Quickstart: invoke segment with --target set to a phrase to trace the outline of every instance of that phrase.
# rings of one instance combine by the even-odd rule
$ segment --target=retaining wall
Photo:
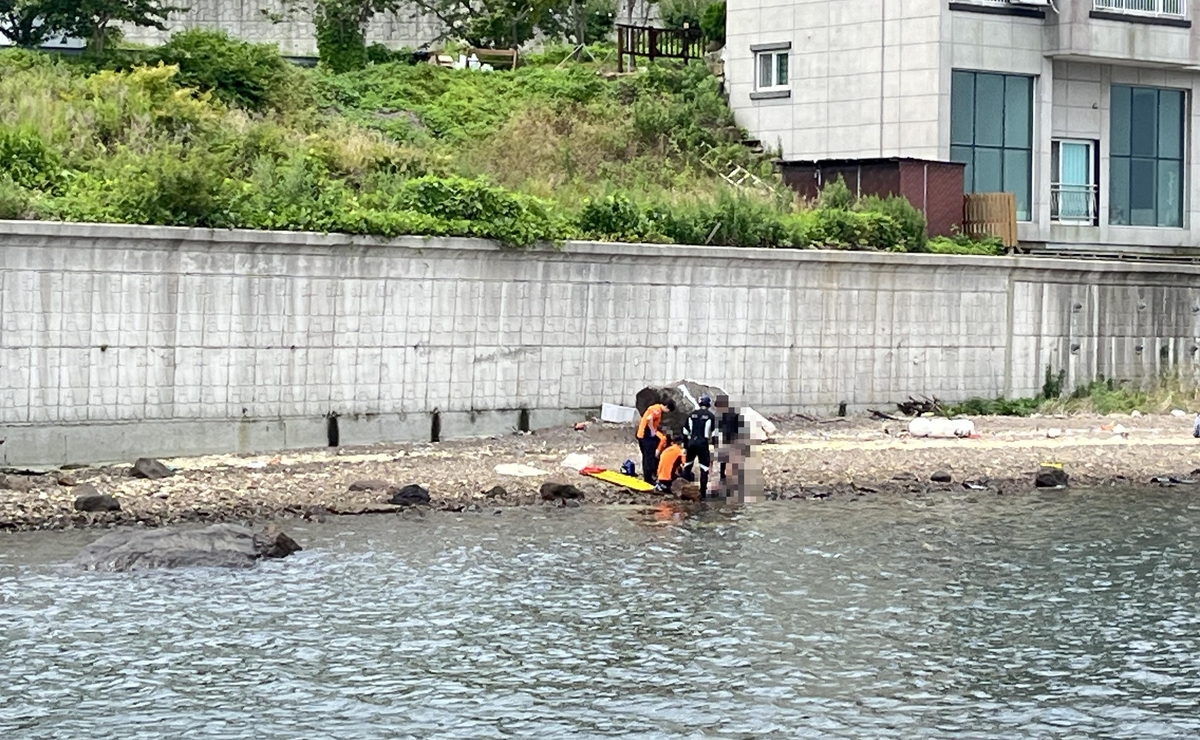
[[[952,401],[974,396],[1033,395],[1041,389],[1046,366],[1067,371],[1069,386],[1097,376],[1149,379],[1168,369],[1196,378],[1200,329],[1200,267],[1057,260],[573,243],[556,250],[513,252],[474,240],[407,238],[388,242],[306,234],[0,222],[0,463],[24,466],[327,445],[335,417],[337,444],[426,440],[438,425],[442,438],[499,433],[524,425],[534,428],[576,420],[605,401],[630,403],[639,387],[685,377],[717,384],[764,412],[861,410],[924,394]]]

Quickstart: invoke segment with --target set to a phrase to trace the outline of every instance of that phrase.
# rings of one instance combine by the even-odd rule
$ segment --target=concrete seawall
[[[641,386],[687,377],[718,384],[765,412],[880,407],[914,394],[946,399],[1038,393],[1047,367],[1067,370],[1069,387],[1097,376],[1150,379],[1169,369],[1194,379],[1200,370],[1200,267],[1185,265],[578,243],[556,250],[512,252],[475,240],[410,238],[389,241],[306,234],[14,222],[0,223],[0,464],[17,466],[119,460],[141,455],[175,455],[459,437],[562,424],[610,402],[629,402]]]

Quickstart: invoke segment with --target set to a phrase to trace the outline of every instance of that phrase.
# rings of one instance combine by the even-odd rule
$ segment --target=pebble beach
[[[182,522],[249,521],[295,517],[310,519],[377,513],[424,517],[438,511],[499,514],[511,506],[616,505],[644,506],[662,501],[662,496],[634,492],[582,476],[561,464],[568,455],[583,455],[599,466],[617,470],[625,459],[638,459],[631,426],[592,422],[584,429],[561,428],[501,437],[432,443],[330,448],[247,455],[220,455],[162,460],[175,474],[154,481],[131,476],[131,461],[66,470],[6,471],[0,478],[0,530],[60,529],[138,524],[151,527]],[[835,496],[943,495],[971,490],[979,495],[1033,495],[1035,477],[1042,465],[1060,466],[1069,474],[1072,488],[1166,486],[1200,493],[1200,441],[1192,437],[1192,418],[1168,415],[1126,416],[1085,416],[975,419],[976,439],[932,439],[909,436],[906,421],[776,418],[777,433],[772,441],[755,446],[766,499],[820,500]],[[389,505],[389,491],[412,484],[422,486],[431,494],[428,506]],[[78,512],[74,504],[82,490],[111,496],[120,504],[120,511]],[[584,494],[580,501],[543,501],[539,491],[545,482],[572,483]]]

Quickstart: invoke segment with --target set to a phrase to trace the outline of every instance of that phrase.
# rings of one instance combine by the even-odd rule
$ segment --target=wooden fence
[[[999,237],[1005,247],[1011,249],[1018,246],[1016,211],[1016,201],[1014,193],[974,193],[964,195],[963,232],[973,237],[988,236]]]
[[[633,69],[637,56],[652,60],[659,58],[679,59],[685,61],[704,58],[705,44],[702,32],[698,29],[667,29],[617,24],[618,72],[625,72],[625,57],[629,56],[629,66]]]

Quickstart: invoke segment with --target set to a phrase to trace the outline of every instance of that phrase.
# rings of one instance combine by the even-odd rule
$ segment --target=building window
[[[1153,88],[1115,85],[1111,89],[1110,200],[1109,223],[1116,225],[1182,227],[1184,132],[1185,99],[1183,91]]]
[[[1186,17],[1186,4],[1184,0],[1094,0],[1093,9],[1098,11],[1138,15],[1159,16],[1182,18]]]
[[[951,160],[966,164],[964,185],[966,192],[1012,192],[1016,197],[1018,221],[1031,221],[1032,125],[1033,77],[954,70],[952,76],[951,107]]]
[[[1098,225],[1098,142],[1085,140],[1064,140],[1052,140],[1051,157],[1051,219],[1058,222],[1081,225]]]
[[[789,89],[789,50],[775,50],[755,53],[756,69],[755,89],[759,91],[784,90]]]

